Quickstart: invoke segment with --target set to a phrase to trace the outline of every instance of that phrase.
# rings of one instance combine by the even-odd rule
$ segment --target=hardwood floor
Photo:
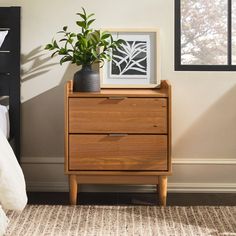
[[[157,205],[158,203],[157,194],[153,193],[92,193],[81,192],[79,195],[79,204],[82,205]],[[236,205],[236,193],[169,193],[167,199],[167,205],[172,206],[184,206],[209,205],[213,206],[218,205],[223,205],[232,206]],[[61,192],[28,192],[28,203],[30,204],[69,205],[69,193]]]

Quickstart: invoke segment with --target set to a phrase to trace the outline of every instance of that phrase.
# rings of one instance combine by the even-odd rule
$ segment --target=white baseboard
[[[200,159],[182,158],[182,159],[173,159],[173,176],[170,177],[168,183],[168,192],[194,192],[198,193],[203,192],[223,192],[236,193],[236,169],[236,160],[232,159],[218,159],[214,158]],[[27,189],[30,191],[43,191],[64,192],[68,191],[68,183],[63,171],[64,165],[64,158],[60,157],[23,157],[21,160],[22,167],[27,181]],[[155,186],[151,185],[94,185],[82,185],[80,191],[101,192],[155,192],[156,190]]]
[[[236,165],[236,158],[234,159],[230,158],[232,159],[227,158],[229,159],[209,158],[202,159],[198,158],[199,159],[193,158],[179,158],[177,159],[173,159],[172,161],[173,165],[194,165],[198,164],[203,165]]]
[[[185,165],[183,164],[192,165],[199,164],[208,165],[206,164],[213,165],[236,165],[236,157],[235,159],[229,158],[220,158],[222,159],[216,158],[206,158],[202,159],[198,158],[177,158],[172,160],[172,164],[175,165]],[[64,158],[62,157],[22,157],[21,159],[21,163],[24,164],[63,164],[64,162]]]
[[[169,183],[168,186],[168,191],[171,192],[182,192],[191,193],[189,192],[198,193],[227,193],[225,192],[232,193],[236,193],[236,183]]]
[[[168,183],[168,192],[183,193],[236,193],[236,184],[208,183]],[[138,192],[143,193],[152,192],[156,192],[156,185],[118,185],[114,186],[110,185],[88,185],[81,187],[80,191],[85,192]],[[28,182],[27,187],[27,191],[44,192],[69,192],[68,182]]]

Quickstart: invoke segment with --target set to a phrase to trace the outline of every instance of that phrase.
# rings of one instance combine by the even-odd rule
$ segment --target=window
[[[236,0],[175,0],[175,70],[198,70],[217,71],[236,70]]]

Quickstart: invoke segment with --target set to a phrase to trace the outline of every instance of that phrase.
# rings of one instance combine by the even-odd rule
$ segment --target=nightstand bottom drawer
[[[151,171],[167,171],[167,135],[131,135],[119,134],[105,135],[101,134],[97,135],[89,134],[90,135],[80,134],[69,135],[69,170],[128,170],[133,170],[142,171],[146,170]]]

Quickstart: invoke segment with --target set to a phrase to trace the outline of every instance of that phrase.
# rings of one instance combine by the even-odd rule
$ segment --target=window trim
[[[226,65],[182,65],[181,62],[181,0],[175,0],[175,71],[236,71],[236,65],[232,65],[231,63],[232,59],[232,0],[228,0],[228,16],[227,23],[228,21],[227,28],[227,41],[228,39],[227,52],[228,64]]]

